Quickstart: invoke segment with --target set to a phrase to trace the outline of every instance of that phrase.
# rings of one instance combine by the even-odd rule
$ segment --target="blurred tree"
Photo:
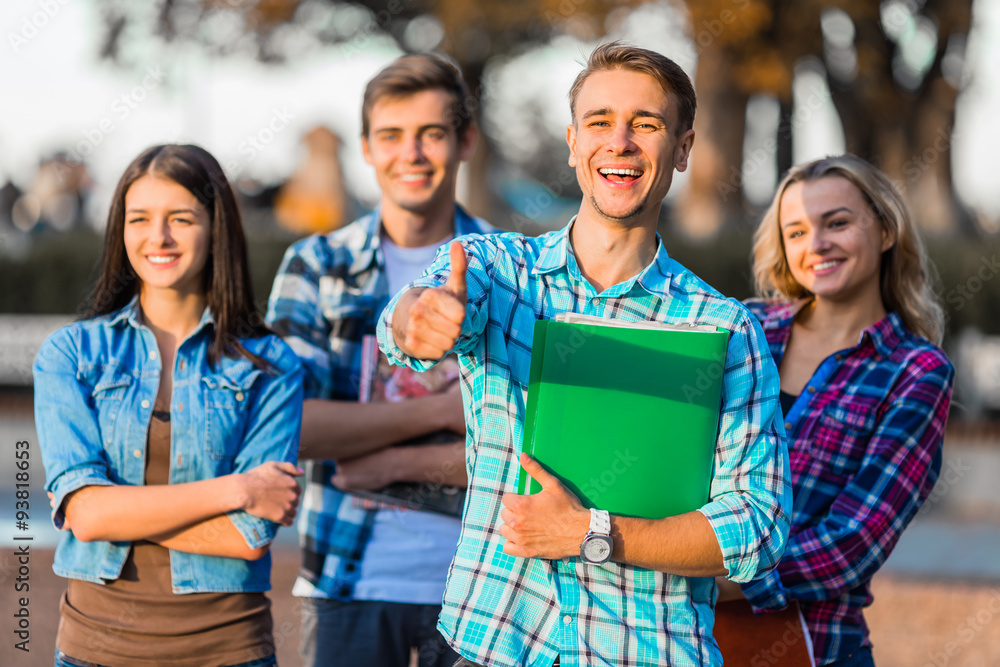
[[[698,134],[688,189],[679,207],[678,223],[689,235],[708,237],[748,216],[742,190],[744,129],[748,97],[761,93],[777,98],[781,112],[774,152],[780,173],[792,165],[792,129],[810,110],[793,108],[792,89],[796,66],[808,58],[821,65],[844,129],[847,148],[881,167],[907,189],[921,225],[936,232],[952,231],[970,219],[956,202],[951,182],[951,145],[956,99],[962,85],[964,48],[971,21],[971,0],[666,0],[688,10],[690,37],[698,53],[696,83],[699,97]],[[608,15],[647,0],[411,0],[155,0],[152,4],[99,0],[104,11],[106,57],[117,60],[129,36],[155,34],[166,40],[190,39],[219,54],[246,51],[267,62],[282,62],[307,38],[324,45],[341,44],[347,54],[386,34],[405,51],[444,50],[459,62],[477,101],[485,91],[484,72],[490,59],[517,54],[565,33],[590,41],[604,36]],[[492,153],[485,136],[471,162],[471,209],[484,215],[494,211],[487,175]]]
[[[604,34],[604,20],[611,11],[640,4],[646,0],[407,0],[366,0],[345,3],[338,0],[156,0],[151,3],[128,3],[117,0],[97,0],[102,5],[105,29],[102,56],[118,61],[128,39],[153,34],[165,40],[191,40],[219,55],[245,51],[266,62],[283,62],[288,59],[287,49],[301,39],[311,39],[323,45],[341,45],[347,55],[364,48],[372,39],[384,34],[392,38],[404,52],[440,50],[456,59],[469,85],[475,110],[486,91],[483,74],[490,59],[521,52],[567,32],[586,40],[596,40]],[[494,208],[490,189],[485,185],[492,154],[488,139],[482,135],[469,165],[471,182],[469,208],[477,214],[488,215]]]
[[[699,54],[696,79],[699,101],[697,152],[692,163],[691,186],[681,204],[681,222],[691,234],[704,236],[716,233],[726,222],[739,220],[745,211],[739,192],[742,181],[742,151],[746,104],[751,94],[769,94],[779,101],[781,113],[775,148],[779,174],[790,168],[792,129],[809,111],[792,107],[792,86],[796,65],[808,58],[820,62],[844,130],[847,149],[879,166],[906,189],[921,226],[936,232],[951,232],[972,220],[959,206],[952,187],[951,150],[956,100],[962,85],[965,40],[971,25],[971,0],[685,0],[694,42]]]

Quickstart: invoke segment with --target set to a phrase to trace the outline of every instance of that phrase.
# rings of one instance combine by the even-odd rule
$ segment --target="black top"
[[[783,391],[779,391],[779,398],[783,415],[787,418],[788,415],[798,397],[798,396],[789,394]]]

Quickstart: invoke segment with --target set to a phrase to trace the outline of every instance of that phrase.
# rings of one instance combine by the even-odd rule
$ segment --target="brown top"
[[[60,605],[61,618],[57,638],[57,648],[69,657],[113,667],[168,665],[182,667],[235,665],[274,654],[270,600],[262,593],[210,593],[176,594],[172,592],[169,549],[150,542],[136,541],[132,545],[120,577],[103,585],[71,578]],[[148,430],[145,484],[169,484],[170,434],[170,412],[155,411]]]

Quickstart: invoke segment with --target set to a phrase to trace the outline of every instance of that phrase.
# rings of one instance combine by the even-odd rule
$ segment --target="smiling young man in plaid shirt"
[[[779,561],[789,529],[789,472],[778,401],[778,377],[759,326],[745,307],[721,295],[668,256],[656,232],[661,201],[670,188],[673,170],[684,171],[693,141],[694,92],[689,79],[676,64],[657,53],[613,43],[597,48],[571,90],[570,157],[584,196],[579,214],[565,229],[532,239],[515,234],[465,237],[440,254],[423,278],[394,298],[379,321],[379,342],[391,360],[423,370],[454,350],[462,363],[469,489],[458,550],[451,568],[438,628],[465,660],[494,667],[612,665],[618,667],[717,666],[722,660],[712,634],[716,574],[744,582],[766,573]],[[611,560],[585,563],[578,557],[593,516],[558,481],[525,455],[519,456],[534,322],[567,311],[621,319],[711,324],[731,331],[724,371],[721,413],[709,502],[698,511],[657,520],[611,516]],[[515,495],[519,461],[544,489],[531,497]],[[663,439],[670,439],[670,424],[663,424]],[[614,419],[615,415],[588,415],[594,419]]]

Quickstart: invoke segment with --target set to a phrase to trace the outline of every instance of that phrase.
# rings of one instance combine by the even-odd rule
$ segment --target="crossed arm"
[[[397,402],[360,403],[352,401],[313,398],[304,401],[299,458],[305,460],[335,461],[338,469],[333,484],[345,491],[377,489],[396,481],[431,482],[464,487],[467,483],[464,461],[464,439],[465,427],[461,396],[457,386],[443,394]],[[305,364],[307,395],[324,395],[330,390],[331,362],[327,329],[330,324],[320,306],[319,280],[322,273],[322,261],[309,251],[293,246],[288,252],[275,280],[268,313],[268,324],[296,349]],[[394,447],[397,443],[440,431],[455,432],[454,443],[414,447]]]
[[[70,529],[80,541],[124,541],[147,540],[169,548],[192,553],[255,560],[263,557],[269,547],[251,548],[226,514],[238,510],[288,526],[294,521],[300,491],[294,476],[301,474],[294,465],[286,462],[268,462],[249,471],[183,484],[139,486],[117,485],[88,485],[68,494],[64,502],[64,529]]]
[[[301,459],[336,460],[338,469],[332,483],[345,491],[378,489],[394,482],[432,482],[463,487],[467,485],[464,461],[464,441],[459,438],[465,431],[461,398],[457,386],[443,394],[397,402],[361,403],[315,399],[307,400],[304,405],[300,452]],[[448,429],[457,435],[453,443],[412,447],[392,447],[398,442]]]
[[[63,329],[43,345],[35,364],[36,424],[53,507],[53,520],[57,528],[70,529],[80,541],[130,541],[144,539],[190,553],[251,559],[263,556],[273,535],[274,523],[290,525],[295,516],[300,491],[295,476],[302,473],[290,462],[297,448],[297,426],[301,417],[301,370],[295,362],[286,372],[255,391],[241,447],[234,460],[232,474],[177,485],[126,485],[114,474],[91,398],[92,390],[78,378],[77,344],[73,330]]]

